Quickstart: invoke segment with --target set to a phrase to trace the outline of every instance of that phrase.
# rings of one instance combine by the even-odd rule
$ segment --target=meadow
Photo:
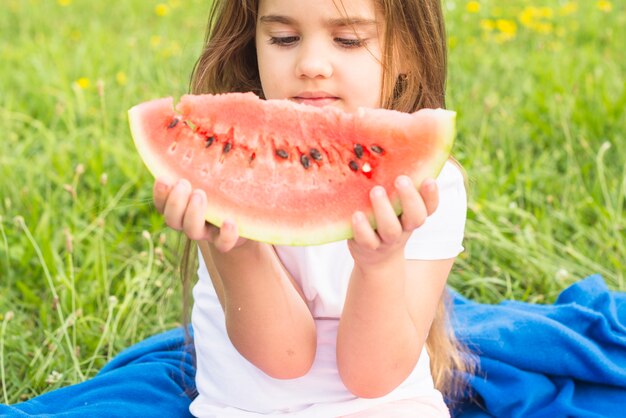
[[[160,2],[141,0],[98,2],[82,0],[4,0],[0,6],[0,125],[3,147],[0,157],[0,403],[14,403],[93,376],[115,353],[144,338],[181,324],[181,290],[177,269],[180,236],[167,229],[151,203],[152,179],[135,152],[128,128],[126,109],[143,100],[186,93],[191,69],[202,45],[209,3],[197,0]],[[626,111],[624,33],[626,10],[622,1],[445,0],[449,48],[447,107],[458,113],[458,137],[453,153],[467,171],[470,198],[464,252],[456,262],[449,285],[468,297],[487,303],[510,299],[549,304],[564,287],[590,274],[599,272],[612,290],[626,290]]]

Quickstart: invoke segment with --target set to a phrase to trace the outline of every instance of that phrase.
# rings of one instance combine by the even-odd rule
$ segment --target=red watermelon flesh
[[[385,186],[399,214],[401,209],[392,184],[399,174],[409,174],[417,188],[426,177],[436,177],[449,155],[454,140],[455,112],[439,109],[424,109],[412,114],[382,109],[360,109],[355,113],[346,113],[334,108],[308,106],[285,100],[262,100],[252,93],[230,93],[219,95],[184,95],[175,108],[172,97],[145,102],[131,108],[129,114],[132,135],[141,157],[153,175],[172,179],[186,178],[197,188],[205,190],[209,203],[205,219],[219,227],[226,218],[235,221],[242,237],[281,245],[314,245],[352,237],[351,217],[356,210],[364,211],[372,218],[368,192],[377,184]]]

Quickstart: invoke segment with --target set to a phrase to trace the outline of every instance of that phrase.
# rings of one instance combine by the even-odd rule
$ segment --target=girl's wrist
[[[354,270],[359,273],[362,278],[366,279],[377,280],[382,277],[384,279],[389,277],[389,275],[395,275],[399,271],[404,271],[404,266],[405,260],[403,254],[399,253],[400,254],[395,254],[385,257],[380,260],[365,260],[360,262],[355,259]]]
[[[251,240],[245,240],[228,251],[221,251],[211,242],[208,243],[213,257],[217,257],[224,261],[231,260],[232,263],[241,263],[243,260],[250,259],[254,260],[255,257],[259,257],[261,252],[260,250],[262,243]]]

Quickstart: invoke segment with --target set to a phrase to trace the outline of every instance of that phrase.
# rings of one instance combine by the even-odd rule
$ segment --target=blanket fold
[[[542,305],[511,301],[506,301],[497,305],[479,304],[454,293],[454,327],[460,339],[470,346],[478,357],[479,370],[476,376],[469,377],[471,389],[479,400],[479,405],[473,404],[467,399],[455,415],[466,417],[540,417],[544,416],[603,417],[626,417],[626,293],[610,292],[600,275],[593,275],[563,290],[553,305]]]
[[[495,305],[475,303],[453,292],[455,313],[453,324],[460,339],[476,351],[479,371],[475,376],[467,376],[474,399],[466,398],[454,412],[455,416],[464,418],[485,417],[626,417],[626,293],[610,291],[600,276],[594,275],[578,282],[563,291],[553,305],[542,305],[508,301]],[[195,388],[192,348],[186,346],[183,330],[179,328],[149,338],[127,349],[113,359],[93,378],[84,382],[55,390],[16,405],[0,405],[0,417],[100,418],[109,417],[190,417],[188,410],[190,399],[185,393]]]

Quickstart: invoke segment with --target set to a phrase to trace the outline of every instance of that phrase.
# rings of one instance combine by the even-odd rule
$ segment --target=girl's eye
[[[365,41],[361,39],[349,38],[336,38],[333,40],[341,46],[341,47],[348,48],[357,48],[363,46],[364,42]]]
[[[269,43],[273,45],[284,46],[290,46],[294,44],[298,41],[299,41],[299,37],[297,36],[292,36],[276,37],[272,36],[269,40]]]

